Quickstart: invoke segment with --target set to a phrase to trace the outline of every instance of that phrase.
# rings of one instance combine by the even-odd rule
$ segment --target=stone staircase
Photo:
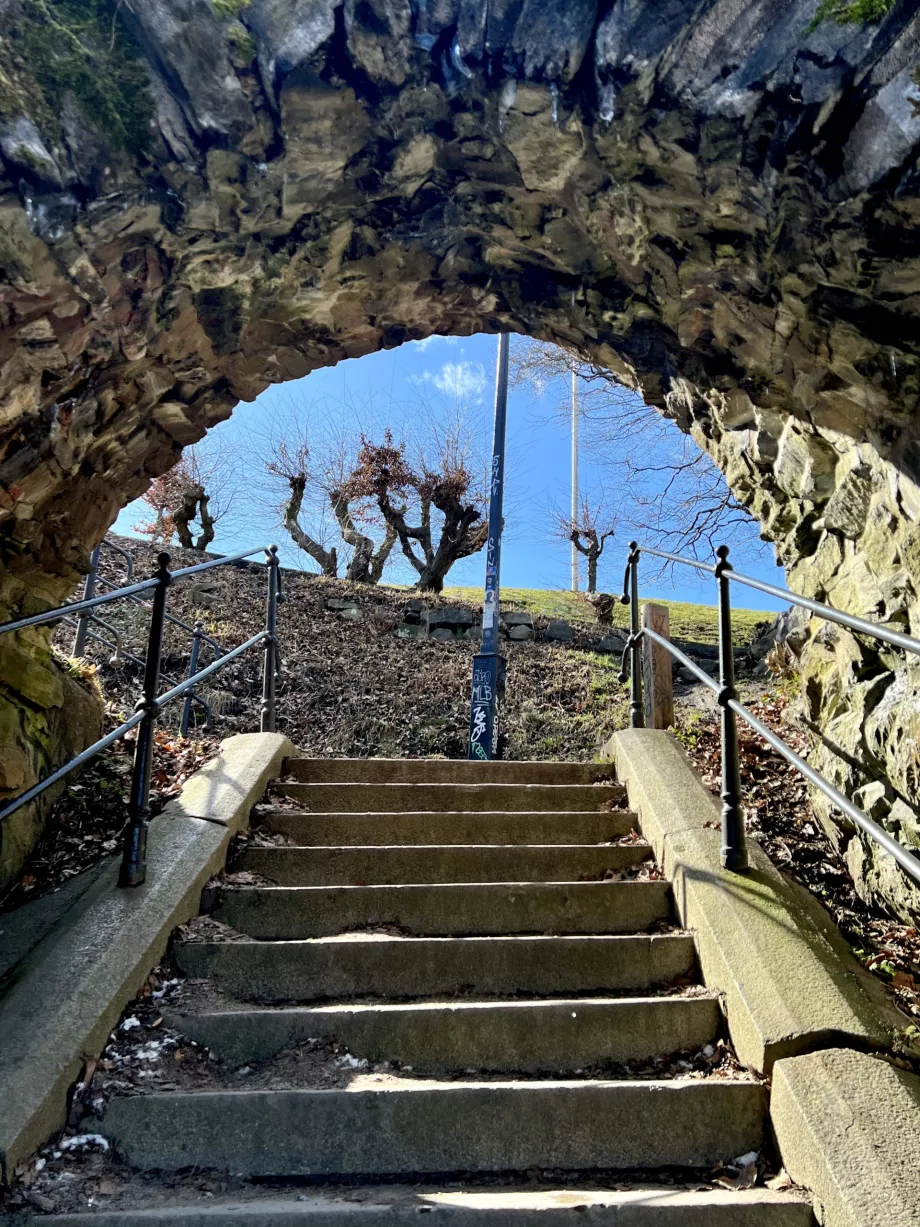
[[[251,1091],[216,1082],[213,1088],[116,1097],[105,1110],[101,1130],[130,1164],[143,1172],[206,1169],[287,1186],[248,1197],[101,1215],[106,1223],[305,1225],[323,1227],[344,1217],[408,1224],[422,1211],[447,1224],[544,1223],[577,1209],[612,1227],[799,1227],[813,1223],[810,1205],[790,1193],[715,1187],[710,1169],[766,1147],[766,1089],[742,1072],[648,1079],[629,1065],[705,1048],[721,1032],[718,1000],[695,984],[694,939],[675,925],[669,886],[650,871],[650,852],[607,765],[291,759],[256,816],[263,830],[288,841],[271,847],[252,842],[232,866],[230,882],[205,892],[213,939],[180,941],[174,953],[188,978],[208,983],[209,995],[165,1021],[216,1054],[228,1068],[266,1061],[319,1037],[334,1037],[354,1065],[346,1085],[280,1083]]]

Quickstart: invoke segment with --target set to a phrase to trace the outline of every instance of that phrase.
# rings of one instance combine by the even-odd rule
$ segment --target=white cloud
[[[484,367],[479,363],[462,361],[455,363],[451,362],[445,363],[437,374],[427,370],[422,377],[422,381],[433,383],[434,387],[444,394],[463,400],[478,396],[483,390],[485,379]]]

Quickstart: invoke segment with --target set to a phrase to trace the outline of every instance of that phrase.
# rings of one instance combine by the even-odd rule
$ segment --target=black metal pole
[[[277,554],[278,549],[277,545],[271,545],[267,551],[268,575],[266,614],[266,637],[264,643],[263,668],[263,691],[260,728],[262,732],[275,732],[276,722],[276,650],[277,611],[279,592],[279,562]]]
[[[125,887],[142,885],[146,878],[146,848],[150,806],[149,799],[155,726],[159,705],[157,701],[165,619],[167,591],[172,579],[169,569],[170,554],[161,552],[158,556],[157,585],[154,591],[143,682],[143,697],[138,701],[135,710],[144,712],[144,718],[138,727],[135,747],[124,848],[119,884]]]
[[[490,494],[481,651],[474,656],[468,758],[483,761],[501,758],[500,721],[505,685],[506,660],[499,652],[500,557],[503,523],[503,494],[509,358],[509,334],[500,334],[498,346],[492,467],[490,481]]]
[[[642,691],[640,622],[638,584],[638,570],[640,555],[639,544],[633,540],[630,544],[629,566],[630,588],[630,636],[632,643],[630,658],[631,672],[630,728],[644,728],[644,713]]]
[[[719,561],[715,567],[718,589],[718,604],[720,688],[718,698],[721,709],[722,799],[722,834],[721,861],[723,868],[740,874],[749,869],[747,855],[741,795],[739,746],[736,714],[727,704],[737,699],[735,684],[731,618],[730,587],[728,575],[732,568],[728,562],[729,548],[721,545],[716,551]]]
[[[72,655],[77,658],[84,656],[89,622],[92,617],[92,610],[83,610],[77,616],[77,625],[72,648]],[[86,576],[82,600],[89,600],[95,595],[96,581],[100,557],[101,545],[97,545],[91,555],[91,570]]]
[[[187,677],[192,678],[197,673],[201,642],[203,634],[202,621],[195,621],[193,633],[189,667]],[[190,691],[185,697],[180,725],[180,735],[184,737],[187,733],[190,721],[193,695]]]

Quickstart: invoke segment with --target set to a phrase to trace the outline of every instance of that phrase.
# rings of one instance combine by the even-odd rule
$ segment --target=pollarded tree
[[[185,550],[204,551],[214,541],[217,522],[228,513],[232,499],[227,496],[233,483],[232,462],[223,448],[210,449],[206,454],[194,447],[186,449],[174,467],[153,481],[142,499],[154,511],[154,519],[135,525],[136,530],[150,537],[155,544],[169,547],[175,535]],[[198,524],[197,537],[195,533],[195,520]]]
[[[310,449],[302,442],[292,449],[283,441],[277,445],[275,459],[266,463],[268,471],[286,482],[290,490],[282,511],[284,526],[295,543],[318,563],[323,574],[334,578],[338,576],[340,559],[337,546],[328,544],[328,538],[323,530],[310,532],[302,522],[305,497],[312,482],[313,493],[332,510],[341,539],[353,549],[344,577],[352,581],[371,584],[378,583],[397,539],[396,531],[387,525],[381,543],[357,527],[356,521],[367,522],[367,514],[359,499],[348,491],[342,477],[341,462],[322,465],[316,476],[310,474]]]
[[[396,534],[405,557],[418,575],[416,589],[441,592],[448,572],[456,562],[483,549],[488,533],[483,492],[477,489],[456,433],[452,433],[442,444],[436,464],[421,462],[417,470],[407,461],[404,443],[395,443],[389,430],[378,445],[363,435],[357,462],[346,486],[349,497],[374,501],[387,528]]]
[[[571,515],[556,514],[556,534],[569,542],[587,559],[587,581],[586,590],[590,595],[597,592],[598,564],[607,541],[616,535],[616,516],[606,508],[603,499],[594,505],[586,497],[582,503],[578,517],[573,520]]]

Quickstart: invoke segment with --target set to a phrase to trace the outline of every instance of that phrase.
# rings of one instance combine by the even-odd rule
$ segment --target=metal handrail
[[[127,583],[131,584],[133,577],[133,559],[129,552],[106,537],[91,554],[91,566],[84,585],[84,600],[94,595],[97,584],[102,584],[108,589],[119,592],[124,599],[144,609],[151,610],[151,602],[137,595],[126,595],[117,584],[99,572],[101,549],[103,545],[121,555],[125,559]],[[116,639],[115,650],[117,658],[122,656],[142,665],[143,660],[122,649],[120,632],[90,610],[83,610],[76,618],[65,617],[64,621],[76,627],[72,650],[73,657],[84,656],[88,637],[109,644],[105,637],[91,629],[91,624],[102,626]],[[208,643],[217,658],[224,656],[224,649],[218,641],[204,631],[200,620],[193,626],[170,612],[166,612],[165,617],[168,622],[187,632],[193,638],[187,677],[192,678],[197,670],[201,644]],[[206,713],[205,728],[212,728],[213,716],[210,704],[193,692],[187,694],[180,719],[180,735],[186,736],[191,722],[192,706],[196,702]]]
[[[191,634],[195,634],[196,628],[173,614],[167,612],[166,620]],[[201,638],[205,641],[220,655],[224,650],[218,641],[202,631]],[[150,609],[150,601],[144,601],[138,597],[131,596],[125,598],[143,608]],[[107,588],[116,589],[116,584],[100,574],[97,578],[97,582],[105,584]]]
[[[119,631],[111,625],[96,617],[91,617],[92,623],[101,625],[107,629],[114,638],[114,642],[96,630],[91,626],[87,628],[87,635],[108,647],[113,648],[115,653],[110,663],[115,663],[126,660],[144,667],[145,660],[123,647]],[[185,736],[188,730],[191,704],[196,703],[206,712],[205,729],[210,729],[213,724],[213,712],[207,701],[194,693],[187,695],[180,727],[180,735]],[[197,667],[197,654],[193,653],[193,658],[190,663],[188,678],[193,678]],[[175,678],[161,670],[161,677],[169,681],[175,682]],[[67,617],[62,620],[71,625],[77,625],[77,619]]]
[[[213,568],[237,562],[252,557],[257,554],[267,551],[266,547],[259,548],[240,552],[233,555],[222,556],[181,569],[173,573],[173,579],[187,578],[192,575],[204,572]],[[277,547],[268,547],[276,551]]]
[[[0,807],[0,837],[4,820],[133,729],[137,727],[123,856],[119,882],[123,886],[141,885],[146,879],[146,847],[150,808],[150,790],[155,724],[162,706],[184,695],[201,702],[192,692],[195,685],[255,645],[263,643],[263,689],[260,716],[261,732],[274,732],[276,723],[276,677],[278,668],[277,609],[281,596],[277,546],[271,545],[170,572],[170,554],[159,553],[157,571],[150,579],[57,608],[14,622],[0,624],[0,634],[65,619],[72,622],[75,612],[81,615],[83,635],[90,632],[85,611],[153,589],[142,695],[131,718],[22,794]],[[218,566],[230,564],[264,552],[267,558],[266,628],[196,673],[197,651],[193,649],[193,661],[188,678],[159,695],[164,625],[169,617],[166,605],[167,590],[173,582]],[[195,649],[203,636],[199,625],[193,631]],[[99,546],[93,553],[93,567],[98,566]],[[91,590],[92,571],[87,578],[87,587]]]
[[[121,555],[125,561],[126,569],[125,579],[127,584],[132,583],[134,566],[134,561],[130,553],[121,546],[105,537],[100,544],[113,551]]]
[[[641,668],[641,643],[644,637],[662,647],[716,694],[722,717],[721,742],[722,774],[722,867],[735,872],[745,872],[748,866],[740,791],[740,763],[736,716],[743,720],[899,864],[912,879],[920,885],[920,859],[829,782],[738,700],[735,686],[729,584],[735,582],[797,605],[824,619],[920,656],[919,640],[734,571],[728,561],[729,549],[723,545],[716,550],[718,561],[714,566],[632,542],[626,568],[621,603],[630,605],[630,634],[623,652],[620,681],[631,680],[630,726],[636,728],[644,727]],[[671,642],[651,628],[639,625],[638,566],[642,553],[712,573],[718,583],[719,679],[718,683]]]
[[[194,675],[175,685],[168,691],[158,697],[157,703],[161,707],[182,696],[193,687],[195,683],[205,679],[253,646],[266,640],[268,631],[260,631],[242,644],[232,650],[227,652],[220,658]]]
[[[78,612],[95,608],[106,603],[156,588],[158,583],[157,578],[152,578],[106,594],[63,605],[17,621],[0,624],[0,634],[17,631],[55,621]]]

